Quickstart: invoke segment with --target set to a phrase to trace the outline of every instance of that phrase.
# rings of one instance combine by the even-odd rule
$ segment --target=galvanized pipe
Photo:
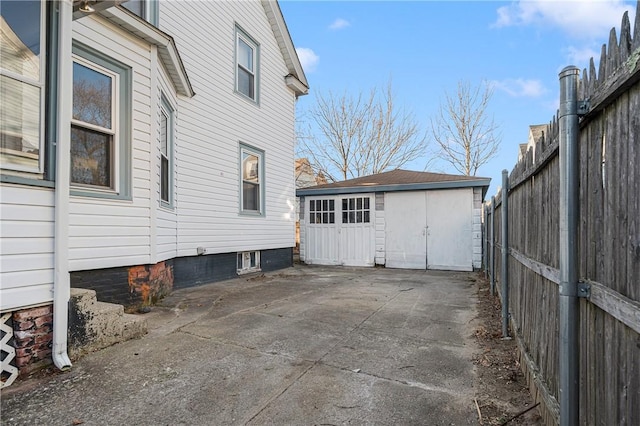
[[[490,287],[491,295],[494,296],[495,294],[495,243],[494,239],[495,231],[494,233],[495,215],[495,196],[491,196],[491,212],[490,235],[490,251],[489,253],[490,257],[489,261],[490,265],[489,274],[490,272]]]
[[[509,187],[507,170],[502,170],[502,188],[501,221],[502,241],[501,256],[502,254],[501,275],[502,305],[502,337],[505,338],[509,337],[508,321],[509,319],[509,297],[508,260],[509,254],[508,231],[508,197]]]
[[[579,322],[577,234],[578,230],[579,183],[578,158],[578,108],[577,93],[579,69],[573,66],[568,66],[559,74],[560,86],[559,130],[560,193],[559,198],[559,218],[560,244],[559,258],[560,274],[559,297],[559,383],[560,426],[578,425],[579,415],[579,348],[578,344]]]

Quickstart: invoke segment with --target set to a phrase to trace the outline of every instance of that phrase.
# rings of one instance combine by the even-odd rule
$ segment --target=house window
[[[39,173],[43,171],[44,136],[43,138],[44,120],[45,57],[45,2],[35,1],[3,1],[1,13],[0,44],[0,91],[2,102],[0,113],[0,164],[2,168],[19,171]]]
[[[241,252],[237,253],[237,270],[238,274],[241,274],[260,270],[260,251],[248,251],[246,252]]]
[[[309,200],[309,224],[335,224],[335,200],[328,200]]]
[[[160,111],[160,190],[160,195],[161,203],[166,207],[171,207],[173,204],[173,171],[174,167],[173,154],[173,133],[174,111],[164,96],[162,96]]]
[[[370,201],[369,197],[356,197],[352,198],[342,198],[342,223],[370,223]]]
[[[122,5],[122,6],[141,18],[145,20],[153,25],[157,27],[159,24],[159,0],[126,0]]]
[[[130,197],[131,173],[131,138],[130,131],[131,109],[130,92],[131,70],[124,65],[76,42],[73,47],[73,106],[71,128],[71,181],[76,195],[88,195],[126,198]]]
[[[245,213],[264,214],[264,152],[246,145],[241,145],[240,150],[241,166],[241,212]]]
[[[236,27],[236,91],[257,103],[258,98],[257,94],[258,90],[258,61],[259,45],[243,31]]]

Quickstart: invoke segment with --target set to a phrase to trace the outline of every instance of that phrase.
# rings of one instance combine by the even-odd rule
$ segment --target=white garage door
[[[375,207],[373,194],[362,194],[331,197],[318,197],[306,199],[306,210],[305,262],[311,264],[361,266],[373,266],[375,258]]]
[[[385,234],[386,256],[386,266],[394,268],[458,270],[473,270],[472,226],[473,202],[473,193],[471,188],[465,189],[417,192],[401,192],[385,194],[385,207],[386,227]]]

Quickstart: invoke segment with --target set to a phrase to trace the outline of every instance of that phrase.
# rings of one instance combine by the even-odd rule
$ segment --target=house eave
[[[331,188],[322,188],[318,189],[308,188],[303,188],[296,190],[296,196],[300,197],[305,196],[340,195],[345,194],[367,193],[408,191],[431,190],[483,187],[483,198],[487,191],[490,184],[490,179],[476,179],[474,180],[448,181],[405,184],[395,184],[362,186]]]
[[[166,70],[177,93],[184,96],[191,97],[195,95],[184,66],[176,46],[174,39],[169,35],[119,5],[123,1],[117,0],[110,0],[92,4],[95,10],[95,14],[100,16],[131,34],[153,45],[157,46],[159,58]]]
[[[296,93],[296,97],[303,96],[308,94],[309,88],[305,85],[296,77],[290,74],[290,75],[285,76],[285,82],[288,88]]]
[[[279,5],[277,1],[273,0],[262,0],[262,4],[277,41],[279,47],[285,61],[289,74],[297,79],[305,90],[302,90],[298,96],[308,93],[309,86],[302,66],[298,57]],[[288,81],[286,86],[290,87]]]

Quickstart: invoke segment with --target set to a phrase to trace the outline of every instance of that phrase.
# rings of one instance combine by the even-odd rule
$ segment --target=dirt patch
[[[518,360],[518,349],[515,340],[502,340],[501,304],[499,298],[490,294],[490,289],[488,281],[481,272],[476,280],[478,300],[477,310],[478,314],[474,334],[475,339],[481,351],[472,358],[477,370],[476,397],[477,409],[481,416],[480,425],[543,425],[542,420],[536,407],[524,413],[534,405]]]

